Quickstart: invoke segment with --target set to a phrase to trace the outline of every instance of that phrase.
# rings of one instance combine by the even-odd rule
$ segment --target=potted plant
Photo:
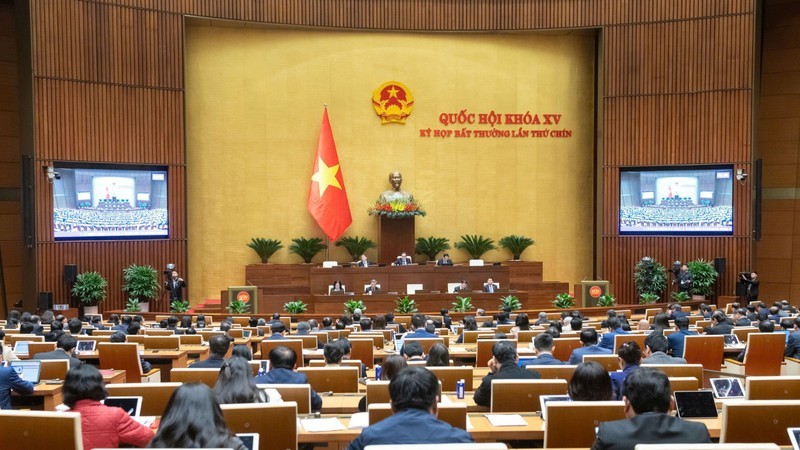
[[[678,292],[673,291],[672,293],[671,291],[670,297],[671,301],[680,303],[691,299],[691,297],[687,292],[683,291],[676,291]]]
[[[185,313],[189,310],[190,306],[189,302],[185,300],[175,300],[170,303],[170,309],[172,313]]]
[[[659,296],[655,294],[651,293],[643,293],[641,294],[640,295],[640,304],[650,304],[655,303],[659,300]]]
[[[141,312],[141,304],[139,300],[137,299],[129,298],[127,302],[125,307],[124,312],[132,313],[137,312]]]
[[[283,247],[280,240],[261,238],[252,238],[251,242],[246,245],[254,250],[260,258],[262,264],[267,264],[270,257],[280,249]]]
[[[410,314],[418,312],[418,309],[415,303],[415,300],[411,299],[407,295],[403,297],[398,297],[396,303],[396,307],[395,312],[403,314]]]
[[[450,249],[449,239],[442,237],[437,237],[431,236],[426,238],[422,237],[416,239],[415,254],[427,256],[429,261],[435,261],[438,254],[446,250]]]
[[[692,277],[691,289],[693,294],[704,298],[708,298],[714,295],[713,289],[719,274],[717,272],[711,263],[702,259],[698,259],[687,263],[687,265]]]
[[[357,261],[360,257],[363,254],[368,250],[376,247],[376,243],[366,237],[352,236],[354,237],[347,236],[339,239],[335,244],[338,247],[344,247],[348,252],[352,258],[352,261]]]
[[[489,251],[498,248],[494,245],[494,241],[481,235],[462,235],[460,240],[454,244],[455,248],[463,250],[469,254],[471,259],[476,260],[481,259],[482,255]]]
[[[363,313],[367,309],[362,300],[350,300],[344,303],[344,312],[348,314],[353,314],[356,309],[360,309]]]
[[[475,308],[471,302],[471,297],[467,296],[467,297],[456,296],[456,302],[454,302],[452,310],[455,312],[463,312],[461,313],[467,312]]]
[[[142,312],[149,312],[149,301],[155,299],[159,291],[158,276],[158,272],[152,266],[132,264],[123,270],[123,283],[122,290],[127,293],[129,298],[139,300]]]
[[[616,298],[611,295],[607,293],[602,295],[598,298],[597,306],[600,307],[611,307],[615,306],[616,302]]]
[[[556,308],[566,309],[571,308],[575,306],[575,298],[566,292],[556,295],[553,303]]]
[[[499,310],[504,310],[508,308],[512,310],[518,310],[522,308],[522,306],[517,296],[511,295],[506,296],[501,296],[500,299],[501,302],[499,306]]]
[[[233,301],[229,302],[229,304],[226,308],[230,313],[235,314],[244,314],[249,312],[250,304],[238,299],[234,299]]]
[[[284,311],[291,314],[301,314],[307,311],[308,305],[301,300],[297,300],[295,301],[288,302],[284,304]]]
[[[91,271],[82,273],[78,275],[71,291],[72,295],[78,298],[84,307],[84,314],[98,314],[98,305],[105,300],[106,296],[107,281],[96,271]]]
[[[657,298],[664,292],[667,283],[666,270],[660,263],[649,257],[644,257],[636,264],[634,272],[634,281],[635,287],[640,296],[643,294],[653,294]]]
[[[325,244],[323,244],[323,239],[319,238],[307,238],[301,237],[299,238],[292,239],[293,244],[289,246],[290,253],[296,254],[302,258],[306,264],[310,264],[313,258],[320,252],[326,248]]]
[[[512,254],[512,260],[517,261],[521,259],[521,255],[526,249],[534,244],[534,240],[522,235],[509,235],[500,239],[499,242],[500,246],[509,250]]]

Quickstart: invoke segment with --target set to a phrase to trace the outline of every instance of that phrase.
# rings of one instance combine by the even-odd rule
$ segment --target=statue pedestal
[[[398,219],[391,219],[384,216],[379,216],[378,230],[379,242],[379,247],[378,262],[382,264],[388,264],[393,262],[402,252],[406,252],[409,256],[414,257],[415,241],[415,216]]]

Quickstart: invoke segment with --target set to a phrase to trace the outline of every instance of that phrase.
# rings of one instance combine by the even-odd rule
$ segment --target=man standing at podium
[[[177,271],[173,270],[171,273],[171,278],[165,282],[165,287],[169,292],[170,299],[170,303],[176,300],[182,300],[183,290],[186,286],[186,282],[181,278],[179,276]]]

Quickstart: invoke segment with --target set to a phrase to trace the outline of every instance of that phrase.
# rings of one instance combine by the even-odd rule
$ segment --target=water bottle
[[[458,399],[464,399],[465,393],[465,383],[464,379],[461,379],[457,381],[456,388],[456,394]]]
[[[377,364],[379,365],[375,365],[375,372],[376,376],[375,378],[376,380],[380,380],[381,379],[382,369],[381,365]]]

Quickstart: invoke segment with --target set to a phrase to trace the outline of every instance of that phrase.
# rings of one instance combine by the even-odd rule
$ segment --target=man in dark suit
[[[592,329],[583,329],[580,333],[580,340],[583,346],[579,348],[574,349],[567,364],[576,365],[583,362],[583,356],[587,354],[609,354],[613,353],[610,349],[606,349],[598,346],[598,336],[596,330]]]
[[[756,272],[752,272],[749,277],[744,274],[740,274],[740,280],[746,287],[746,298],[748,302],[757,301],[759,293],[759,283],[758,276]]]
[[[454,265],[448,253],[444,253],[442,258],[437,261],[436,265],[439,266],[450,266]]]
[[[628,376],[625,381],[624,409],[627,419],[600,423],[595,441],[592,446],[592,450],[633,450],[637,444],[644,443],[673,444],[710,443],[711,439],[706,426],[701,423],[688,421],[669,415],[669,411],[674,408],[668,377],[662,371],[651,368],[640,368]]]
[[[489,360],[488,365],[491,372],[483,378],[480,386],[476,390],[474,394],[474,400],[477,405],[490,407],[491,401],[491,384],[493,379],[538,379],[542,376],[537,372],[530,371],[517,365],[519,359],[516,351],[516,347],[513,341],[502,340],[495,343],[492,348],[492,353],[493,357]]]
[[[524,367],[527,365],[563,365],[563,362],[555,358],[552,354],[554,350],[554,341],[552,336],[548,333],[543,333],[535,336],[533,343],[537,354],[537,358],[521,358],[518,363],[519,367]]]
[[[604,348],[608,350],[613,351],[614,347],[614,339],[617,334],[630,334],[621,328],[621,324],[619,319],[615,316],[607,319],[607,325],[608,331],[604,333],[598,347]]]
[[[219,334],[211,337],[209,340],[209,347],[211,354],[207,359],[193,363],[189,368],[205,369],[212,368],[220,369],[225,361],[225,357],[231,344],[227,336],[223,334]]]
[[[678,281],[679,285],[679,291],[689,293],[692,286],[692,274],[689,270],[687,264],[682,265],[676,281]]]
[[[11,390],[22,395],[28,395],[34,393],[34,386],[30,381],[26,381],[20,378],[15,369],[10,367],[5,367],[0,363],[0,409],[11,409]]]
[[[747,310],[743,308],[739,308],[734,312],[733,319],[735,327],[750,326],[752,322],[748,319],[747,314]]]
[[[793,327],[792,331],[789,335],[785,350],[785,356],[787,357],[800,358],[800,317],[795,317],[793,321]]]
[[[367,255],[362,254],[359,261],[357,262],[356,266],[358,267],[365,268],[370,266],[369,262],[366,256]]]
[[[165,287],[169,292],[170,302],[177,300],[182,300],[183,293],[183,289],[187,286],[185,281],[178,276],[178,272],[173,270],[171,273],[171,278],[165,282]]]
[[[453,292],[454,293],[463,292],[461,291],[467,292],[469,291],[468,284],[466,280],[461,280],[459,285],[454,287]]]
[[[768,320],[769,313],[769,309],[765,303],[764,302],[760,302],[756,305],[757,321],[761,322],[765,320]]]
[[[370,295],[381,292],[380,291],[380,287],[377,283],[377,279],[373,279],[370,281],[370,285],[366,287],[364,293]]]
[[[452,426],[437,419],[438,381],[434,374],[422,367],[409,367],[399,372],[390,382],[389,391],[393,415],[386,419],[363,429],[361,435],[349,444],[348,450],[362,450],[369,445],[395,445],[398,449],[404,444],[470,443],[474,441],[466,431]]]
[[[266,339],[268,340],[286,340],[285,335],[287,331],[285,325],[281,322],[273,323],[270,328],[272,335]]]
[[[178,318],[175,316],[170,316],[167,320],[167,328],[168,330],[172,330],[176,335],[184,334],[184,331],[177,328],[178,322]]]
[[[685,337],[691,335],[698,335],[697,331],[692,331],[688,329],[689,325],[689,321],[687,317],[683,317],[675,320],[675,325],[676,331],[668,336],[667,337],[669,350],[672,354],[672,356],[679,357],[683,357]]]
[[[497,289],[497,287],[494,282],[492,277],[489,277],[484,285],[484,292],[491,293],[495,292]]]
[[[444,328],[448,328],[449,329],[452,325],[452,319],[449,314],[449,310],[446,308],[442,308],[440,311],[442,318],[442,324]]]
[[[712,335],[716,335],[731,334],[733,329],[733,325],[729,322],[726,316],[723,311],[717,309],[712,315],[711,319],[712,327],[706,330],[705,334]]]
[[[402,252],[401,254],[396,260],[393,264],[394,265],[403,265],[403,266],[412,264],[412,257],[408,256],[406,252]]]
[[[675,303],[669,308],[671,309],[667,312],[668,318],[673,319],[673,320],[678,318],[679,317],[684,317],[689,316],[689,313],[684,312],[682,309],[681,305],[679,303]]]
[[[58,338],[57,343],[57,348],[53,351],[36,354],[35,359],[40,360],[62,360],[66,359],[69,360],[69,368],[71,369],[78,366],[83,363],[78,359],[73,356],[73,352],[77,345],[77,339],[71,335],[65,334]]]
[[[270,351],[269,358],[271,367],[270,371],[262,375],[258,375],[255,379],[257,384],[309,384],[306,375],[300,373],[294,372],[297,356],[293,349],[282,346],[278,346]],[[322,400],[315,390],[311,388],[311,409],[314,411],[320,411],[322,407]]]

